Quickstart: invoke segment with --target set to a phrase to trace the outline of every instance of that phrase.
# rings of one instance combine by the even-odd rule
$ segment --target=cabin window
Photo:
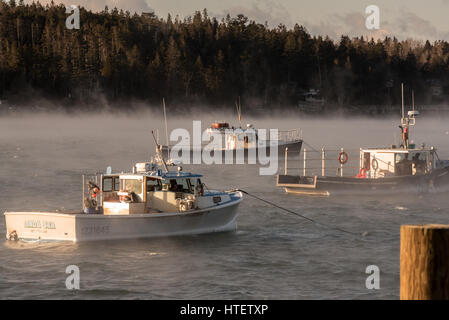
[[[254,141],[254,133],[252,133],[247,132],[247,133],[238,135],[238,139],[239,141],[243,141],[245,143],[250,143]]]
[[[170,187],[171,185],[169,180],[164,180],[166,179],[162,180],[162,190],[165,191],[169,191],[170,189]]]
[[[403,176],[412,175],[412,161],[408,159],[408,154],[406,153],[396,153],[395,156],[395,175],[398,176]]]
[[[187,183],[187,179],[171,179],[170,182],[170,191],[177,192],[190,192],[190,187],[188,181]]]
[[[189,193],[193,193],[193,185],[190,180],[191,179],[182,178],[184,179],[174,179],[166,180],[164,179],[161,184],[161,189],[164,191],[178,192]]]
[[[118,177],[114,177],[113,179],[114,183],[114,187],[113,190],[116,191],[120,191],[120,178]]]
[[[163,188],[162,187],[160,180],[156,179],[147,179],[146,187],[146,191],[148,192],[159,191]]]
[[[130,179],[125,179],[124,186],[126,191],[130,192],[134,192],[136,194],[141,194],[142,192],[142,181],[138,180]]]
[[[417,153],[413,155],[412,160],[412,173],[415,174],[424,174],[428,172],[427,163],[427,153]]]
[[[186,193],[193,193],[193,188],[191,184],[190,179],[178,179],[178,186],[182,186],[182,191]]]
[[[396,153],[395,156],[395,162],[397,163],[403,161],[408,160],[408,154],[404,153]]]
[[[113,178],[111,177],[105,177],[103,180],[103,192],[112,192],[113,190]]]
[[[103,192],[108,192],[119,191],[120,189],[120,181],[119,177],[104,177],[103,180]]]

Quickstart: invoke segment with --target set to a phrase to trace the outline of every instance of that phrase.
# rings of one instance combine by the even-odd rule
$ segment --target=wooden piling
[[[449,225],[441,225],[434,224],[430,225],[402,225],[400,235],[400,300],[449,300]]]

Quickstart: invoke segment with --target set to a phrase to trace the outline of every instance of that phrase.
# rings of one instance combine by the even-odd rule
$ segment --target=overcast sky
[[[242,13],[251,19],[262,23],[267,22],[272,27],[283,24],[290,28],[296,23],[303,25],[314,35],[328,35],[337,40],[343,33],[350,36],[367,35],[376,37],[384,37],[385,35],[396,36],[401,39],[408,38],[436,40],[444,39],[449,41],[449,0],[306,0],[165,0],[53,0],[58,3],[81,5],[95,11],[102,10],[106,4],[111,8],[115,7],[134,12],[143,12],[154,11],[158,16],[166,17],[168,13],[182,17],[192,15],[195,11],[207,8],[210,15],[222,18],[228,13],[235,15]],[[374,31],[367,30],[365,26],[365,8],[369,5],[377,5],[380,9],[380,30]],[[51,0],[40,0],[42,4]],[[29,0],[25,2],[33,2]]]

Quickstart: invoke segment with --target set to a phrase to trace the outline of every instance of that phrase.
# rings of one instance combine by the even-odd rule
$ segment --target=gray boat
[[[347,151],[341,149],[333,161],[338,161],[336,176],[326,175],[326,156],[330,152],[323,149],[318,159],[321,164],[321,174],[307,175],[306,171],[308,150],[303,150],[304,159],[303,164],[303,175],[293,174],[288,174],[287,157],[286,158],[284,173],[277,176],[277,186],[285,189],[288,194],[327,196],[338,194],[382,194],[400,192],[428,192],[444,190],[449,186],[449,160],[439,160],[436,147],[427,147],[423,145],[417,148],[410,140],[410,129],[416,124],[416,118],[420,113],[413,107],[405,116],[404,103],[402,107],[401,130],[401,144],[396,146],[377,148],[361,148],[358,155],[355,159],[358,163],[356,173],[349,176],[343,173],[351,172],[347,166],[349,158]]]

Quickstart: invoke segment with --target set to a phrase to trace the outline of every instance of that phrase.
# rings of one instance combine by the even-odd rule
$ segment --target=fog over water
[[[204,180],[209,188],[224,189],[238,187],[318,221],[354,232],[368,232],[365,237],[353,236],[310,223],[247,196],[239,207],[238,228],[236,232],[195,236],[143,240],[88,243],[30,243],[5,241],[5,220],[0,217],[0,298],[64,298],[135,298],[166,299],[170,298],[215,299],[330,299],[334,298],[351,299],[399,298],[399,227],[404,223],[449,223],[449,204],[447,192],[415,195],[406,194],[370,197],[306,198],[289,195],[275,186],[275,176],[260,176],[258,165],[185,165],[184,169],[204,174]],[[133,115],[84,114],[75,116],[53,114],[21,115],[0,118],[0,211],[81,209],[81,174],[102,171],[109,165],[116,171],[128,171],[135,162],[147,160],[155,148],[149,131],[159,129],[161,141],[165,141],[162,117],[158,113],[141,112]],[[388,146],[399,143],[399,116],[379,119],[341,117],[329,119],[308,118],[291,114],[281,117],[251,118],[244,115],[243,124],[252,123],[257,128],[302,129],[307,150],[326,148],[331,149]],[[423,143],[435,146],[441,159],[449,159],[449,118],[422,115],[413,131],[411,139],[419,146]],[[181,128],[192,129],[192,120],[201,120],[203,131],[215,120],[226,120],[232,125],[238,125],[235,115],[199,113],[173,115],[168,112],[169,129]],[[72,264],[78,265],[81,273],[81,290],[76,292],[65,289],[65,268]],[[365,289],[366,267],[375,264],[381,269],[380,290]],[[283,166],[283,160],[279,159],[279,171]]]

